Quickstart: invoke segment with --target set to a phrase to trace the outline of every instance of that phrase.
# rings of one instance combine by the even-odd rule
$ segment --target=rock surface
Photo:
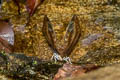
[[[107,66],[94,71],[90,72],[89,73],[78,76],[67,78],[62,80],[118,80],[120,75],[120,68],[119,70],[120,64],[115,64],[113,65]]]
[[[79,76],[83,74],[87,74],[85,73],[93,70],[95,70],[100,67],[101,66],[99,66],[92,64],[76,65],[74,64],[66,64],[68,63],[65,64],[60,68],[59,69],[53,80],[59,80],[63,79],[67,77],[74,77],[79,75]]]

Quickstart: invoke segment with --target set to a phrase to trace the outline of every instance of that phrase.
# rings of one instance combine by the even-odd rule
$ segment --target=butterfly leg
[[[58,60],[62,61],[62,57],[58,54],[57,53],[53,53],[53,57],[52,55],[51,60],[54,60],[55,62],[55,64]]]
[[[72,64],[70,57],[63,57],[63,60],[70,64]]]

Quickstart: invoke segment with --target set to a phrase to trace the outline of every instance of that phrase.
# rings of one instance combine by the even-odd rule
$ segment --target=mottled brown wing
[[[77,15],[74,15],[71,20],[69,24],[72,24],[70,25],[69,25],[67,30],[70,30],[65,32],[70,32],[65,34],[69,34],[68,40],[69,40],[67,45],[65,49],[62,54],[65,56],[69,56],[74,49],[79,40],[79,39],[81,35],[81,31],[78,18],[77,19]]]
[[[4,20],[0,20],[0,37],[5,40],[8,41],[9,44],[14,45],[14,32],[12,26],[8,21]]]
[[[18,7],[18,14],[20,15],[21,14],[20,11],[20,7],[19,0],[13,0],[13,1]]]
[[[29,17],[33,15],[35,12],[38,6],[40,5],[45,1],[43,0],[26,0],[26,3],[27,9],[29,13]]]
[[[13,52],[14,40],[14,32],[12,28],[12,25],[10,25],[9,20],[0,20],[0,51],[3,50],[8,53],[9,53]]]
[[[46,0],[26,0],[26,7],[29,14],[29,16],[27,18],[27,22],[25,26],[28,26],[30,21],[30,17],[33,16],[39,5],[40,5]]]
[[[46,40],[48,44],[52,50],[54,52],[59,54],[58,50],[56,48],[55,43],[53,37],[54,36],[54,32],[51,24],[50,21],[46,15],[45,14],[44,21],[42,31],[43,31],[43,35],[44,35]]]

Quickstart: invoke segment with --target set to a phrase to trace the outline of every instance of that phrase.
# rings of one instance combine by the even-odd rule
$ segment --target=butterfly
[[[66,47],[62,53],[61,53],[58,51],[56,46],[55,45],[54,39],[55,33],[52,27],[52,25],[48,17],[46,16],[48,15],[45,15],[43,25],[42,31],[44,36],[46,40],[46,41],[53,52],[52,60],[53,58],[55,61],[60,60],[65,60],[67,62],[71,63],[71,61],[69,57],[69,56],[74,49],[79,40],[79,39],[81,35],[81,28],[79,24],[79,21],[77,15],[73,15],[73,16],[67,27],[65,35],[65,37],[63,38],[67,39],[68,38],[67,46]]]

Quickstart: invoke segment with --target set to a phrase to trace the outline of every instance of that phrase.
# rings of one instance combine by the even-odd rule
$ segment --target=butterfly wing
[[[42,27],[43,34],[45,37],[48,44],[52,50],[54,52],[59,54],[58,50],[56,48],[55,43],[53,37],[54,35],[55,37],[54,31],[50,22],[50,21],[46,15],[45,15],[44,19],[43,28]]]
[[[74,15],[71,20],[68,26],[68,28],[66,33],[67,35],[69,31],[68,43],[67,46],[63,52],[64,57],[65,56],[69,56],[74,49],[79,40],[79,39],[81,35],[81,31],[78,18],[77,19],[77,15]]]

